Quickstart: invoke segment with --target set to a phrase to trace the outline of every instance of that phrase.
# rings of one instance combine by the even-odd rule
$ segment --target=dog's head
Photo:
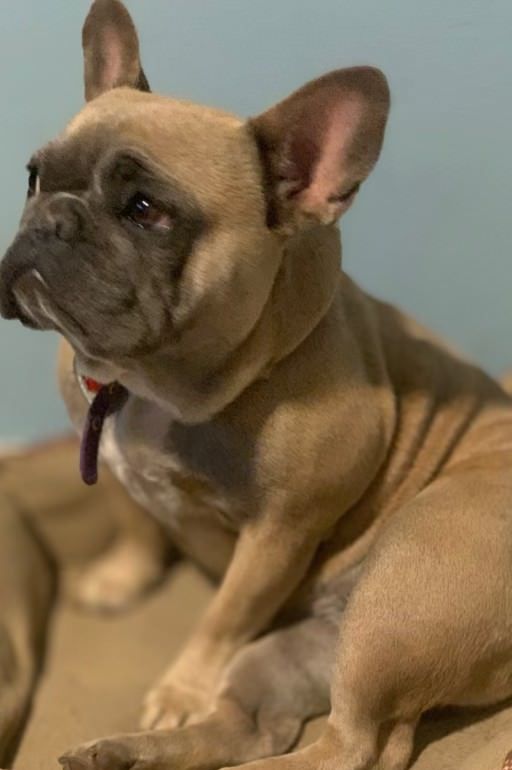
[[[87,370],[106,379],[119,379],[134,391],[151,398],[155,390],[155,367],[164,361],[211,373],[211,366],[222,364],[252,334],[264,311],[272,303],[273,289],[289,244],[331,230],[376,162],[381,147],[389,104],[388,85],[379,70],[361,67],[335,71],[308,84],[260,116],[245,121],[224,112],[152,94],[140,63],[138,38],[129,14],[119,0],[95,0],[83,29],[86,106],[55,140],[35,153],[29,163],[28,199],[17,235],[0,267],[0,309],[3,315],[40,329],[56,329],[68,339]]]

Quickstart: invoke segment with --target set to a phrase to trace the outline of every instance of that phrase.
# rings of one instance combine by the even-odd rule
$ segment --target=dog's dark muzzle
[[[24,219],[23,228],[17,236],[0,264],[0,314],[7,319],[17,318],[28,325],[36,326],[20,305],[17,293],[21,289],[24,295],[30,296],[31,288],[37,289],[40,285],[56,284],[65,264],[69,264],[73,249],[82,232],[84,209],[83,205],[75,196],[58,194],[38,205],[34,203],[32,210],[28,210]]]

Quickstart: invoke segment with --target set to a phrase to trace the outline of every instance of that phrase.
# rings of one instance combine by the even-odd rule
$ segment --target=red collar
[[[85,387],[89,393],[94,394],[98,393],[101,388],[103,384],[97,381],[92,378],[85,376],[79,375]]]
[[[104,385],[104,384],[88,376],[82,374],[79,370],[77,363],[76,356],[73,362],[73,367],[76,379],[83,394],[89,404],[91,404],[95,397]]]

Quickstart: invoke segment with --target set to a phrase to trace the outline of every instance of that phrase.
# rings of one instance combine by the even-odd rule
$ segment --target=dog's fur
[[[218,768],[254,760],[256,769],[402,770],[409,763],[416,724],[424,711],[441,704],[472,705],[495,702],[512,694],[512,401],[502,387],[392,307],[366,296],[340,268],[339,220],[378,158],[390,99],[384,76],[373,68],[342,69],[312,82],[267,112],[246,122],[221,112],[149,93],[133,23],[118,0],[95,0],[84,29],[86,106],[60,137],[32,159],[32,189],[19,232],[2,265],[0,276],[2,312],[39,328],[56,328],[65,336],[60,359],[60,388],[79,431],[87,409],[72,368],[75,355],[81,370],[103,381],[118,380],[130,391],[128,402],[107,425],[102,454],[133,496],[160,524],[131,510],[130,523],[114,552],[88,575],[81,589],[84,603],[114,607],[130,601],[160,575],[164,562],[160,523],[178,547],[220,581],[219,591],[183,653],[147,697],[142,732],[98,741],[70,752],[61,760],[71,768]],[[332,709],[326,733],[308,749],[282,757],[293,745],[306,718]],[[130,201],[137,192],[153,202],[146,229],[136,226]]]

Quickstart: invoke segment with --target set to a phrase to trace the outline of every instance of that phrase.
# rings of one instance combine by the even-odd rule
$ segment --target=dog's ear
[[[390,101],[388,85],[384,76],[379,70],[369,67],[355,67],[335,71],[309,83],[261,115],[250,120],[260,151],[266,172],[269,204],[269,224],[290,231],[309,224],[330,224],[336,221],[350,206],[362,181],[366,178],[377,160],[382,145]]]
[[[142,68],[139,55],[139,43],[136,29],[128,11],[120,0],[94,0],[83,27],[82,36],[84,59],[85,96],[88,101],[113,88],[121,86],[127,86],[149,92],[149,86]]]

